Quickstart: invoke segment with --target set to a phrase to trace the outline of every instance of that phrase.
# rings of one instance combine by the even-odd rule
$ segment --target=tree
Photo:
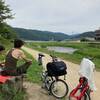
[[[3,30],[0,35],[5,38],[8,39],[13,39],[17,37],[16,34],[16,33],[11,26],[10,26],[6,24],[2,25],[4,26],[3,29]]]
[[[83,37],[83,38],[80,39],[81,42],[85,42],[90,41],[88,39]]]
[[[0,36],[1,36],[7,39],[12,39],[10,38],[16,37],[15,33],[9,25],[7,25],[6,20],[7,19],[12,19],[13,17],[12,12],[11,14],[11,10],[8,5],[6,5],[4,0],[0,0]]]
[[[0,0],[0,24],[2,24],[6,19],[10,19],[13,18],[11,12],[11,11],[8,5],[5,4],[4,0]]]

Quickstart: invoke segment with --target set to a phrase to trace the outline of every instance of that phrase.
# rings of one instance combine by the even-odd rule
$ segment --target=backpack
[[[50,62],[47,64],[47,68],[48,76],[61,76],[67,74],[67,70],[66,72],[67,68],[66,64],[62,61],[58,61],[56,62]]]

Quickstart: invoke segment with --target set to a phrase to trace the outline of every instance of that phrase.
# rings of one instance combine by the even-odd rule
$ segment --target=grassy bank
[[[30,54],[26,53],[26,56],[30,59],[32,60],[32,64],[29,68],[27,74],[27,81],[28,81],[39,84],[41,83],[41,79],[40,74],[42,71],[42,66],[39,66],[37,61],[34,59],[33,58]]]
[[[100,43],[80,43],[66,42],[32,42],[34,43],[29,43],[28,46],[30,47],[46,53],[53,54],[63,59],[68,60],[74,63],[80,64],[80,60],[81,61],[83,57],[85,57],[89,56],[94,58],[93,62],[95,63],[97,71],[98,70],[100,70]],[[64,53],[60,53],[52,51],[48,51],[46,47],[48,46],[57,46],[66,47],[70,47],[78,49],[77,51],[76,51],[72,54]]]

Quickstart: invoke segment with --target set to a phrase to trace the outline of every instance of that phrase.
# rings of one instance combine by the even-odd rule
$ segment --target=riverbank
[[[27,47],[28,46],[29,47],[40,51],[43,52],[50,54],[52,54],[56,55],[56,56],[61,58],[72,62],[78,64],[80,64],[80,60],[81,61],[83,57],[87,57],[87,56],[95,58],[93,59],[93,63],[94,62],[96,66],[96,70],[100,71],[100,44],[98,43],[80,43],[66,42],[31,42],[33,43],[28,43]],[[61,53],[52,51],[50,51],[46,48],[49,46],[53,46],[66,47],[71,47],[75,49],[77,49],[77,51],[76,51],[72,54],[65,53]]]

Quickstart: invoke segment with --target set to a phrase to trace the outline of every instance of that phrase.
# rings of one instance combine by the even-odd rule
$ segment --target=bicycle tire
[[[85,95],[79,100],[91,100],[90,96],[88,92],[85,92]],[[78,100],[76,99],[72,97],[71,98],[69,94],[69,100]],[[73,91],[73,90],[69,93],[71,94]]]
[[[64,80],[58,79],[57,81],[55,80],[51,83],[51,85],[50,85],[50,91],[52,95],[58,99],[64,98],[68,94],[69,89],[67,83],[65,81],[63,81]],[[55,89],[55,85],[57,85],[57,88]],[[58,83],[59,83],[59,87],[58,87]],[[59,93],[59,90],[61,93]],[[62,95],[60,94],[63,93]],[[63,88],[64,87],[64,89]],[[60,90],[60,89],[62,89]],[[64,85],[64,86],[63,86]],[[58,89],[59,88],[59,89]],[[63,91],[62,91],[63,90]],[[64,90],[65,90],[65,91]],[[64,92],[64,93],[63,92]],[[57,94],[56,93],[57,93]]]

